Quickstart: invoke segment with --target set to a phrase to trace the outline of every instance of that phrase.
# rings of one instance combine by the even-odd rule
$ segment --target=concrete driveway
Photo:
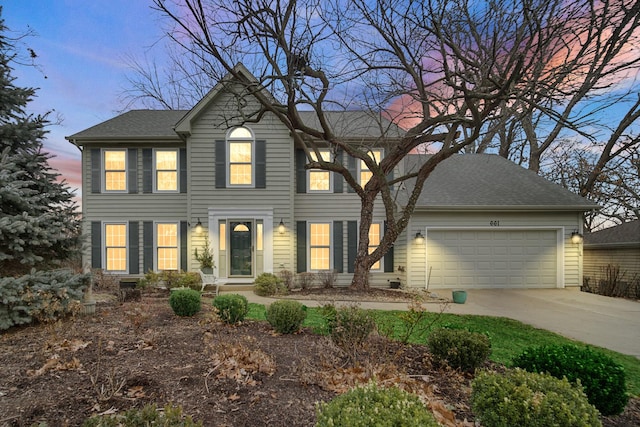
[[[495,316],[511,318],[533,326],[555,332],[566,337],[640,358],[640,303],[623,299],[606,297],[582,292],[577,288],[567,289],[527,289],[519,290],[503,289],[469,290],[465,305],[450,303],[444,312],[456,314],[470,314]],[[363,308],[387,310],[407,310],[407,303],[362,302],[358,304]],[[269,305],[274,299],[256,296],[252,291],[239,292],[253,302]],[[451,298],[451,290],[435,290],[440,297]],[[307,306],[315,306],[323,304],[316,301],[303,301]]]
[[[503,289],[487,290],[468,290],[466,304],[451,304],[445,312],[457,314],[471,314],[499,316],[515,319],[534,326],[555,332],[566,337],[640,358],[640,303],[618,298],[606,297],[583,292],[576,288],[567,289],[538,289],[516,290]],[[440,296],[450,296],[448,291],[438,290]]]

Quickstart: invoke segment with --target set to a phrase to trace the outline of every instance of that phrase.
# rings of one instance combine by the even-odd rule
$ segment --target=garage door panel
[[[431,287],[464,287],[468,288],[509,287],[521,287],[548,288],[557,287],[557,255],[556,230],[550,230],[428,230],[427,237],[427,263],[431,273]]]

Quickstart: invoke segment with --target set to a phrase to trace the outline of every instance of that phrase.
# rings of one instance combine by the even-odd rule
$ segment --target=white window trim
[[[154,271],[161,271],[158,267],[158,243],[157,228],[158,224],[176,224],[177,228],[177,269],[168,271],[180,271],[181,261],[181,238],[180,221],[172,221],[168,220],[166,221],[154,221],[153,230],[153,259]]]
[[[129,240],[129,225],[128,221],[121,222],[113,221],[103,222],[102,225],[102,265],[104,271],[110,274],[128,274],[129,262],[130,255]],[[125,225],[125,247],[126,253],[125,266],[125,270],[107,270],[107,244],[106,246],[107,235],[106,231],[107,225]]]
[[[306,189],[308,193],[317,193],[315,194],[324,193],[333,193],[333,172],[322,169],[307,169],[306,172],[306,183],[307,187]],[[317,190],[311,189],[311,174],[314,172],[323,172],[327,173],[329,182],[329,188],[326,190]],[[323,152],[327,152],[330,156],[332,152],[328,149],[321,149],[317,150],[322,153]]]
[[[180,190],[180,149],[153,149],[152,167],[153,169],[153,193],[178,193]],[[157,162],[156,153],[160,151],[167,152],[176,152],[176,190],[159,190],[157,182]]]
[[[236,126],[228,130],[225,137],[226,167],[226,178],[227,188],[255,188],[256,178],[256,156],[255,158],[256,142],[255,135],[252,129],[242,126]],[[232,142],[251,142],[251,184],[231,184],[231,167],[230,157],[231,153],[230,146]],[[231,138],[231,133],[237,128],[243,128],[249,131],[251,135],[251,139],[243,138]]]
[[[356,158],[357,166],[357,180],[358,184],[362,186],[361,177],[361,172],[366,170],[369,171],[371,170],[367,169],[362,169],[362,160],[358,158]],[[369,152],[367,153],[372,152],[380,151],[380,160],[381,162],[384,158],[385,154],[383,149],[381,148],[373,148],[368,151]]]
[[[311,224],[329,224],[329,270],[332,270],[334,267],[334,252],[333,225],[333,221],[307,221],[306,228],[307,226],[307,240],[306,245],[307,267],[308,265],[307,272],[314,272],[325,271],[326,269],[315,270],[311,268]]]
[[[102,193],[115,194],[124,194],[128,193],[129,185],[129,161],[128,157],[129,157],[128,149],[117,149],[112,148],[108,149],[101,149],[101,187]],[[107,170],[105,166],[106,155],[104,154],[107,152],[117,152],[122,151],[126,152],[125,153],[125,167],[124,171],[125,181],[125,190],[106,190],[106,174]]]

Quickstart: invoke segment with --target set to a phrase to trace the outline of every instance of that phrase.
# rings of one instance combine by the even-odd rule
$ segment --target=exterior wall
[[[620,270],[620,274],[623,274],[622,281],[630,282],[640,280],[640,247],[632,248],[595,248],[585,247],[584,252],[584,275],[585,279],[589,278],[591,284],[595,284],[598,280],[603,279],[605,275],[603,271],[608,265],[619,266]]]
[[[557,268],[562,270],[558,282],[558,287],[580,286],[582,282],[582,245],[570,243],[571,233],[575,230],[581,230],[582,221],[580,214],[573,212],[544,213],[528,212],[419,212],[414,214],[406,234],[404,244],[408,250],[407,273],[408,286],[417,288],[426,287],[428,273],[426,263],[426,245],[416,242],[415,236],[418,231],[425,237],[429,228],[450,229],[536,229],[553,229],[558,231],[559,235],[558,247],[560,251],[560,260]]]

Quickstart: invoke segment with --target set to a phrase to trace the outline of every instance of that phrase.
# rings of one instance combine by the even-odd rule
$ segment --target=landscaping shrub
[[[566,377],[570,382],[575,383],[579,380],[590,402],[604,415],[614,415],[622,412],[628,401],[624,368],[607,355],[589,348],[572,345],[554,345],[527,349],[513,360],[513,365],[531,372],[546,372],[557,378]]]
[[[158,411],[155,404],[148,404],[140,409],[131,409],[123,413],[116,414],[95,416],[88,419],[81,425],[84,427],[144,427],[151,426],[176,427],[191,427],[202,426],[202,422],[194,422],[190,416],[183,416],[181,407],[169,405],[165,406],[163,411]]]
[[[427,342],[430,350],[437,362],[441,362],[446,361],[452,368],[467,371],[473,371],[487,360],[491,352],[491,345],[489,339],[486,335],[465,330],[440,328],[432,332],[429,336]]]
[[[262,273],[255,279],[254,284],[254,294],[261,296],[270,296],[280,294],[287,294],[287,289],[280,278],[275,275],[271,273]]]
[[[169,298],[169,303],[174,313],[179,316],[192,316],[199,312],[201,308],[201,296],[199,292],[191,289],[185,289],[173,290]]]
[[[248,301],[243,295],[235,294],[225,294],[216,297],[213,301],[213,306],[217,309],[218,315],[222,321],[228,324],[235,324],[240,322],[244,319],[248,312]]]
[[[306,317],[306,307],[297,301],[287,300],[281,300],[273,302],[266,310],[266,319],[276,332],[284,334],[288,334],[293,333],[299,330],[302,323]]]
[[[316,427],[341,427],[398,426],[416,426],[437,427],[438,425],[433,415],[422,403],[418,397],[397,388],[380,389],[374,383],[363,387],[356,388],[335,398],[327,403],[320,403],[317,408],[317,420]]]
[[[356,306],[343,307],[337,308],[329,305],[322,308],[327,321],[328,331],[331,338],[335,345],[347,353],[353,359],[355,359],[357,352],[363,345],[375,327],[375,321],[369,312],[363,310]]]
[[[295,278],[294,273],[289,270],[284,269],[286,270],[281,270],[279,273],[279,277],[283,284],[289,292],[291,290],[295,287]]]
[[[532,373],[517,369],[504,374],[480,372],[472,383],[471,406],[481,424],[486,427],[544,427],[553,426],[574,427],[601,426],[597,411],[588,401],[581,388],[570,383],[565,379],[561,380],[547,374]]]

